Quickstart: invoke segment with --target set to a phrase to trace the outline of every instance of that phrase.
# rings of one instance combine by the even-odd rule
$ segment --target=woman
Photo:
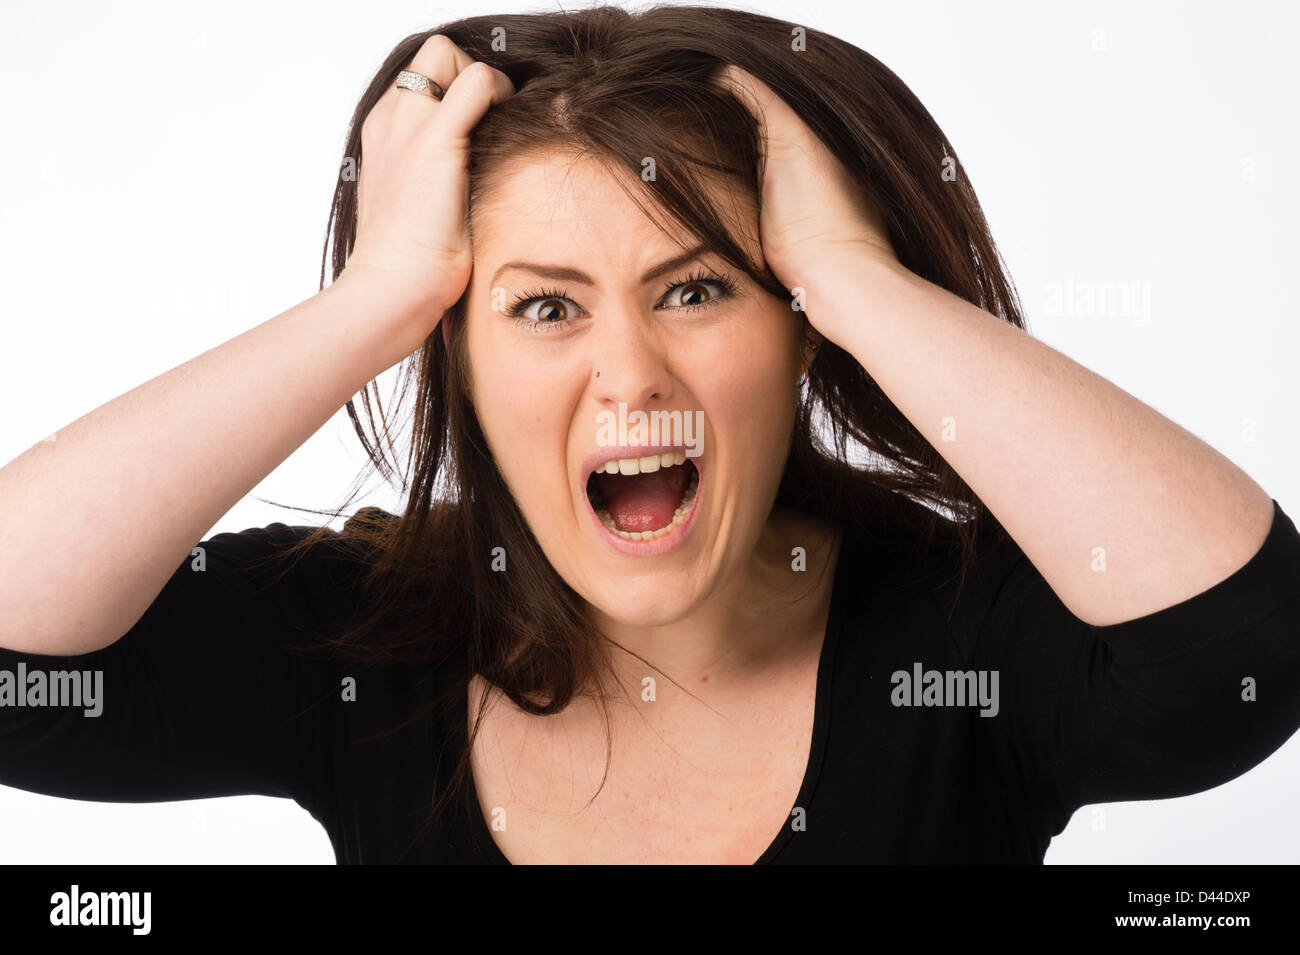
[[[1201,792],[1258,765],[1300,726],[1300,534],[1270,495],[1218,453],[1115,386],[1030,337],[972,189],[940,129],[903,83],[869,55],[827,34],[737,10],[672,7],[472,18],[404,39],[384,62],[356,110],[333,206],[331,283],[308,301],[89,414],[0,470],[0,500],[11,517],[0,552],[0,661],[25,703],[0,709],[0,783],[73,798],[140,801],[255,793],[293,797],[327,829],[340,862],[1036,862],[1079,805]],[[378,471],[401,474],[408,496],[402,515],[361,509],[340,532],[276,524],[193,542],[344,403]],[[405,357],[416,406],[406,466],[372,379]],[[55,685],[54,670],[103,675],[99,716],[27,690]],[[873,454],[851,462],[850,438]]]

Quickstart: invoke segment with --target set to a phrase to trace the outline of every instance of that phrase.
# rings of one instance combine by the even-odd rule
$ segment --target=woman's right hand
[[[442,100],[391,85],[365,118],[361,133],[362,153],[358,183],[358,220],[354,245],[343,273],[383,287],[409,303],[427,323],[424,334],[432,332],[444,311],[462,296],[472,271],[472,254],[466,223],[468,199],[468,149],[471,131],[491,106],[514,94],[514,86],[504,73],[473,59],[447,37],[436,33],[424,42],[407,68],[434,80],[446,91]]]
[[[0,648],[50,656],[83,655],[108,647],[137,625],[179,569],[181,577],[153,623],[203,614],[220,600],[220,576],[209,585],[186,577],[195,544],[235,505],[369,383],[419,346],[463,293],[473,266],[466,228],[468,140],[473,127],[493,103],[514,94],[512,84],[498,71],[473,61],[446,38],[435,35],[422,45],[410,66],[446,88],[444,101],[396,88],[385,91],[364,121],[358,231],[353,254],[336,282],[282,313],[85,414],[0,469]]]

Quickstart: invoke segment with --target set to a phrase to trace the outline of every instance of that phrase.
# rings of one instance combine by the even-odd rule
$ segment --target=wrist
[[[796,281],[788,287],[802,289],[804,306],[813,325],[819,332],[841,347],[852,351],[853,332],[876,316],[885,315],[887,310],[900,307],[907,298],[915,295],[923,280],[900,263],[897,258],[874,247],[860,247],[856,245],[824,250],[809,260],[809,264],[793,277]]]
[[[445,289],[433,283],[417,281],[402,272],[350,260],[332,285],[343,283],[362,290],[360,294],[372,297],[377,305],[417,321],[422,316],[428,319],[431,331],[440,314],[456,302],[456,298],[446,301],[448,294]]]
[[[376,336],[387,367],[398,362],[422,346],[427,337],[435,331],[439,321],[449,305],[397,277],[361,266],[348,265],[334,281],[319,293],[346,311],[358,325]]]

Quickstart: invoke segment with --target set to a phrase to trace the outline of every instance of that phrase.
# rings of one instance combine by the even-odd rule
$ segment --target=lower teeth
[[[617,535],[628,540],[652,540],[670,533],[673,529],[683,523],[693,504],[698,486],[698,470],[693,470],[681,502],[675,510],[671,522],[666,526],[655,531],[627,532],[619,529],[607,508],[597,506],[593,508],[603,525]]]

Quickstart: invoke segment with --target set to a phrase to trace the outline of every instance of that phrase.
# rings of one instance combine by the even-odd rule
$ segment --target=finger
[[[763,94],[771,95],[770,89],[755,77],[735,64],[724,64],[711,79],[711,85],[730,93],[743,101],[751,109],[761,111],[761,101]]]
[[[755,117],[767,148],[779,149],[788,146],[807,146],[802,142],[805,125],[792,108],[764,82],[734,64],[727,64],[713,77],[712,84],[732,94],[746,106]]]
[[[514,86],[505,74],[480,61],[475,61],[458,76],[442,100],[438,114],[439,127],[444,135],[455,137],[468,137],[472,129],[492,105],[500,102],[515,92]]]
[[[471,57],[448,37],[442,34],[432,34],[423,42],[407,68],[435,79],[441,76],[447,78],[449,84],[459,72],[474,62]]]
[[[444,95],[462,71],[469,67],[474,61],[468,54],[443,34],[433,34],[425,40],[406,68],[432,80],[440,86]],[[411,116],[417,120],[428,117],[436,111],[439,100],[427,92],[417,94],[412,91],[398,89],[394,84],[385,95],[391,94],[397,98],[393,104],[397,115]]]

